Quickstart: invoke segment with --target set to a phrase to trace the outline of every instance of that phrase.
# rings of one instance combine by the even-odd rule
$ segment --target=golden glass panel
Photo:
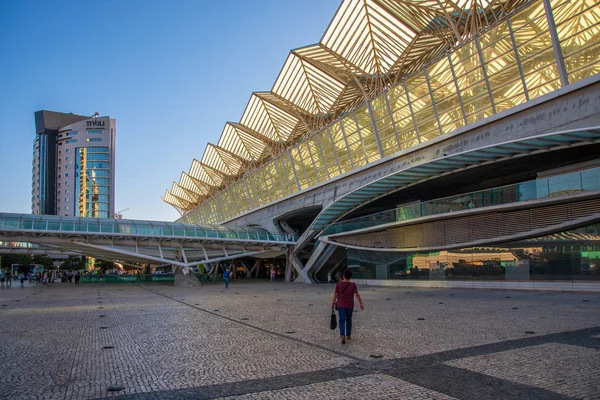
[[[432,105],[422,110],[415,114],[415,119],[419,133],[422,138],[428,135],[435,134],[435,136],[439,135],[440,133],[439,125],[437,120]]]
[[[456,86],[453,81],[443,86],[439,87],[438,87],[432,92],[433,96],[436,103],[437,104],[448,97],[453,96],[457,94]],[[433,89],[433,84],[432,87]]]
[[[366,158],[367,164],[377,160],[381,158],[381,156],[377,142],[377,140],[374,134],[370,134],[363,138],[363,144],[364,150],[366,154]]]
[[[355,113],[356,121],[360,129],[363,129],[367,127],[372,127],[372,122],[369,111],[366,105],[365,106],[358,108]],[[380,114],[385,115],[387,114],[387,109],[383,107],[380,111]]]
[[[525,77],[526,84],[528,88],[528,93],[531,100],[551,92],[560,88],[561,85],[556,65],[551,65],[544,69],[535,72]]]
[[[412,77],[408,78],[406,82],[408,92],[410,96],[411,101],[420,99],[426,96],[429,96],[429,90],[425,76],[423,72],[421,72]]]
[[[376,124],[375,124],[380,137],[381,139],[381,131],[392,124],[391,115],[390,117],[389,114],[383,118],[379,119],[381,120],[376,121]]]
[[[403,85],[401,83],[388,90],[388,101],[390,102],[390,106],[392,106],[392,101],[394,101],[400,98],[402,98],[406,99],[406,97]],[[392,107],[392,110],[394,110],[394,107]]]
[[[297,191],[297,187],[293,172],[292,166],[290,161],[288,157],[284,155],[278,158],[279,165],[279,169],[282,176],[282,187],[284,196],[291,194]]]
[[[440,117],[451,110],[456,110],[457,108],[460,112],[460,103],[458,95],[454,94],[447,97],[439,102],[436,102],[436,107],[438,114]]]
[[[386,104],[385,98],[385,94],[381,94],[371,101],[371,106],[373,110],[376,110],[380,108],[385,106]]]
[[[559,38],[567,72],[571,83],[600,73],[600,3],[594,0],[561,1],[553,0],[552,5]]]
[[[350,153],[351,158],[355,168],[365,165],[367,161],[364,147],[358,132],[355,132],[346,136]]]
[[[430,85],[431,83],[432,87],[434,82],[440,85],[444,85],[448,83],[453,80],[452,74],[449,63],[447,57],[444,57],[439,60],[427,68],[427,72],[429,77]]]
[[[290,153],[293,163],[293,167],[301,189],[305,189],[308,184],[308,180],[304,168],[304,164],[300,153],[297,147],[290,149]]]
[[[524,94],[521,94],[516,96],[508,98],[499,96],[497,101],[495,103],[496,112],[499,112],[510,109],[518,105],[526,102],[527,100]],[[519,80],[518,83],[522,89],[522,85]]]
[[[491,107],[491,106],[487,108],[477,108],[475,112],[473,114],[467,115],[467,123],[470,124],[488,117],[493,115],[493,111]]]
[[[478,96],[470,96],[467,98],[463,95],[463,106],[467,115],[470,115],[480,110],[491,106],[491,102],[486,86],[486,91]],[[485,82],[481,82],[480,85],[485,87]]]
[[[356,123],[354,119],[354,115],[350,114],[345,117],[341,120],[343,128],[344,133],[347,135],[351,134],[357,131],[357,128]]]
[[[465,125],[461,110],[457,110],[457,112],[450,114],[445,114],[444,119],[440,116],[442,127],[442,131],[445,135],[445,133],[449,133]]]
[[[484,60],[486,59],[486,51],[490,49],[495,49],[499,52],[504,52],[509,49],[512,49],[512,42],[510,38],[510,33],[508,25],[505,21],[497,26],[483,33],[479,36],[479,40],[482,50],[483,50]]]
[[[539,19],[543,18],[545,21],[545,11],[544,6],[542,1],[538,1],[537,3],[525,9],[513,16],[511,16],[511,23],[513,30],[515,33],[522,28],[527,26]],[[531,29],[530,25],[527,29]]]
[[[307,146],[312,157],[313,164],[315,168],[322,168],[325,164],[322,154],[320,150],[321,146],[320,145],[318,136],[314,136],[306,141]]]
[[[480,67],[480,63],[479,56],[476,45],[475,41],[471,41],[466,44],[460,47],[451,53],[451,57],[454,68],[455,73],[457,78],[471,73],[471,71]]]
[[[342,174],[343,174],[352,170],[353,168],[350,159],[349,155],[344,155],[346,156],[338,157]]]
[[[389,125],[378,130],[381,143],[383,149],[384,157],[395,153],[400,150],[398,144],[395,132],[390,119],[390,125]]]
[[[509,85],[516,81],[521,81],[520,72],[517,65],[515,60],[514,64],[507,65],[503,68],[491,74],[488,73],[488,78],[492,91],[499,87]]]
[[[400,83],[399,85],[394,88],[388,92],[388,97],[390,105],[392,112],[395,112],[400,109],[408,108],[408,104],[405,91]]]

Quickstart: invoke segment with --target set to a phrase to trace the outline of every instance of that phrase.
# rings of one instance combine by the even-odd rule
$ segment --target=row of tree
[[[10,254],[0,254],[2,269],[10,269],[13,264],[36,264],[44,266],[46,268],[50,268],[54,265],[53,261],[49,256],[45,255]],[[60,269],[65,270],[80,270],[86,268],[86,261],[84,256],[75,256],[71,255],[60,265]],[[96,260],[95,266],[101,273],[107,270],[111,270],[116,266],[112,262],[101,260]]]

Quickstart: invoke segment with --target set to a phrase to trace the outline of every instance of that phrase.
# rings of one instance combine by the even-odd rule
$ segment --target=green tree
[[[104,273],[104,271],[109,271],[114,270],[115,266],[113,262],[98,259],[97,258],[95,262],[95,266],[99,271],[100,273]]]
[[[46,268],[51,267],[53,266],[53,262],[51,258],[47,255],[43,254],[33,255],[33,263],[42,265]]]
[[[3,269],[9,269],[12,264],[33,264],[32,259],[30,255],[24,254],[3,254],[1,258],[1,264]]]
[[[85,261],[83,257],[79,256],[69,256],[66,261],[64,261],[60,268],[64,270],[77,270],[84,269],[85,267]]]

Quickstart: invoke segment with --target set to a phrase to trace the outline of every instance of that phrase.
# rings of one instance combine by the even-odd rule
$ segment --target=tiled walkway
[[[197,289],[165,286],[86,285],[60,284],[0,288],[0,399],[85,399],[109,397],[127,399],[464,399],[600,399],[600,294],[591,294],[380,288],[358,286],[366,305],[365,312],[355,311],[353,341],[341,346],[338,334],[329,329],[329,311],[333,286],[239,281],[226,290],[219,284],[209,284]]]

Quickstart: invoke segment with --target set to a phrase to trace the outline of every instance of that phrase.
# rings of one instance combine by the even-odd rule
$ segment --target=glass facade
[[[99,218],[107,218],[111,217],[110,212],[110,156],[108,147],[89,147],[85,148],[77,148],[75,162],[75,186],[77,215],[82,217]]]
[[[536,180],[524,182],[518,184],[499,187],[432,200],[415,204],[403,205],[394,209],[340,222],[330,225],[324,230],[323,235],[327,235],[351,231],[398,221],[402,221],[429,216],[472,209],[553,197],[566,196],[589,191],[600,191],[600,168],[592,168],[586,170],[573,172]]]
[[[341,117],[334,123],[291,147],[277,157],[244,175],[182,217],[179,221],[187,223],[219,223],[319,184],[373,162],[513,107],[600,72],[600,3],[596,0],[550,0],[552,10],[547,14],[543,2],[539,0],[513,14],[411,75],[370,101]],[[546,15],[553,15],[557,32],[552,32]],[[561,69],[564,64],[566,70],[567,82],[561,82]],[[558,36],[559,49],[553,46],[552,35]]]
[[[532,239],[486,247],[471,248],[425,253],[406,253],[374,252],[351,249],[347,249],[347,265],[353,272],[353,277],[359,279],[400,279],[451,280],[488,280],[511,281],[547,280],[600,281],[600,223],[589,226]]]
[[[297,241],[297,236],[272,234],[260,227],[228,227],[216,225],[188,225],[172,222],[128,220],[108,218],[93,218],[65,217],[46,215],[41,216],[25,214],[0,213],[0,229],[8,230],[12,229],[42,231],[66,233],[74,232],[87,233],[110,233],[117,234],[121,233],[142,235],[170,237],[174,236],[196,238],[210,238],[250,240],[273,242],[293,242]]]

